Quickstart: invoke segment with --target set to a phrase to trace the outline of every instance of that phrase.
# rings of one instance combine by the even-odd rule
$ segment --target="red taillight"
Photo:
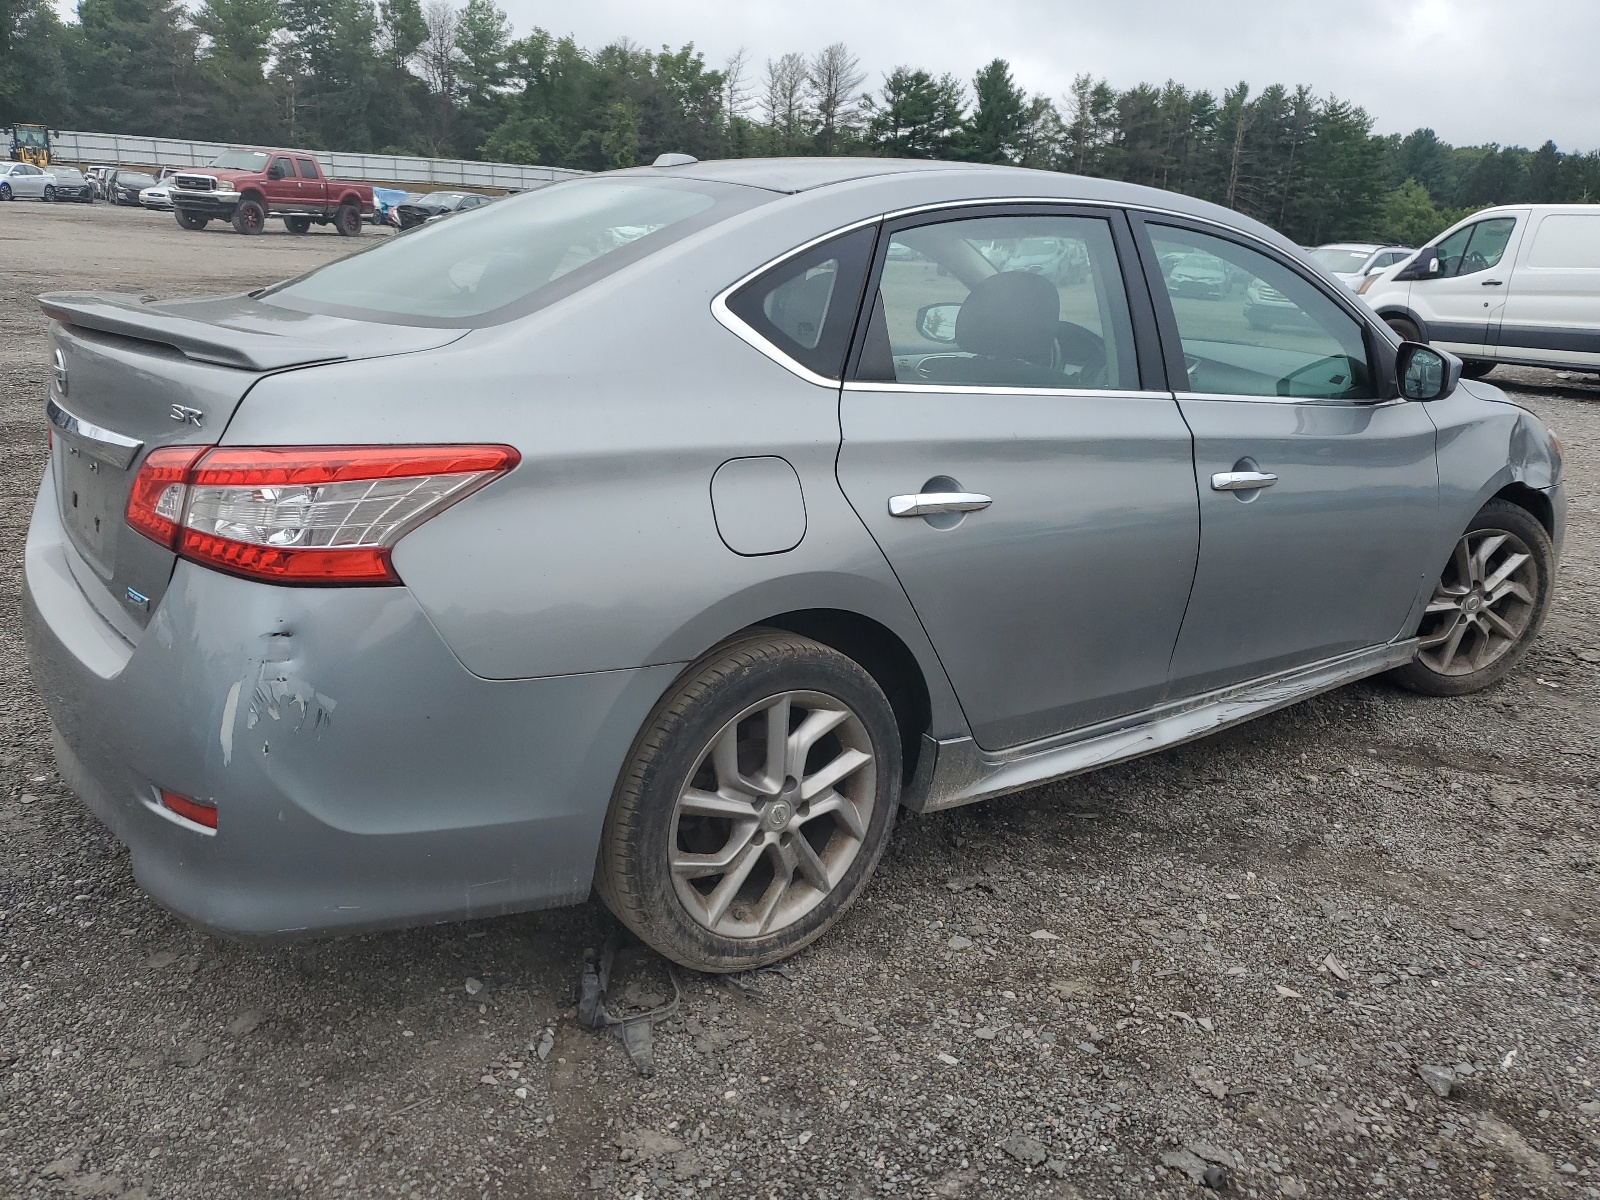
[[[217,809],[214,804],[196,801],[165,789],[160,789],[161,805],[185,819],[210,829],[216,829],[218,824]]]
[[[399,583],[389,558],[392,545],[411,529],[515,466],[520,456],[511,446],[435,446],[253,447],[166,447],[150,452],[140,470],[128,499],[127,520],[132,528],[194,561],[245,577],[289,583],[368,584]]]

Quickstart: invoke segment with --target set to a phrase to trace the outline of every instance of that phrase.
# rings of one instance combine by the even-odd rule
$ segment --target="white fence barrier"
[[[512,190],[532,190],[585,172],[543,166],[317,151],[316,156],[328,177],[366,182]],[[51,157],[64,162],[152,167],[201,167],[232,146],[231,144],[63,130],[51,132]]]

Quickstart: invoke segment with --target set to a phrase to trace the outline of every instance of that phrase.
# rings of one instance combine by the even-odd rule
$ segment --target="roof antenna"
[[[662,168],[689,165],[699,161],[696,157],[681,153],[663,153],[658,156],[651,165],[656,168]]]

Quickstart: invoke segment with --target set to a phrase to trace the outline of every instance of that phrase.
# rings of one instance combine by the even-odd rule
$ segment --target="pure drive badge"
[[[175,403],[170,406],[170,415],[173,420],[184,423],[191,424],[198,428],[202,425],[203,411]]]

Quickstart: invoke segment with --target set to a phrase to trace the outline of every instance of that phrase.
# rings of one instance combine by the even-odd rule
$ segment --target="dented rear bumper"
[[[675,665],[528,680],[485,680],[461,666],[406,588],[282,588],[236,579],[182,562],[149,625],[131,643],[98,613],[73,566],[51,486],[41,489],[26,548],[26,630],[33,675],[50,713],[62,776],[130,849],[135,878],[160,903],[201,926],[234,936],[287,937],[350,932],[525,910],[586,899],[600,828],[618,771],[642,722],[679,669]],[[162,812],[157,788],[217,804],[218,830],[209,835]]]

